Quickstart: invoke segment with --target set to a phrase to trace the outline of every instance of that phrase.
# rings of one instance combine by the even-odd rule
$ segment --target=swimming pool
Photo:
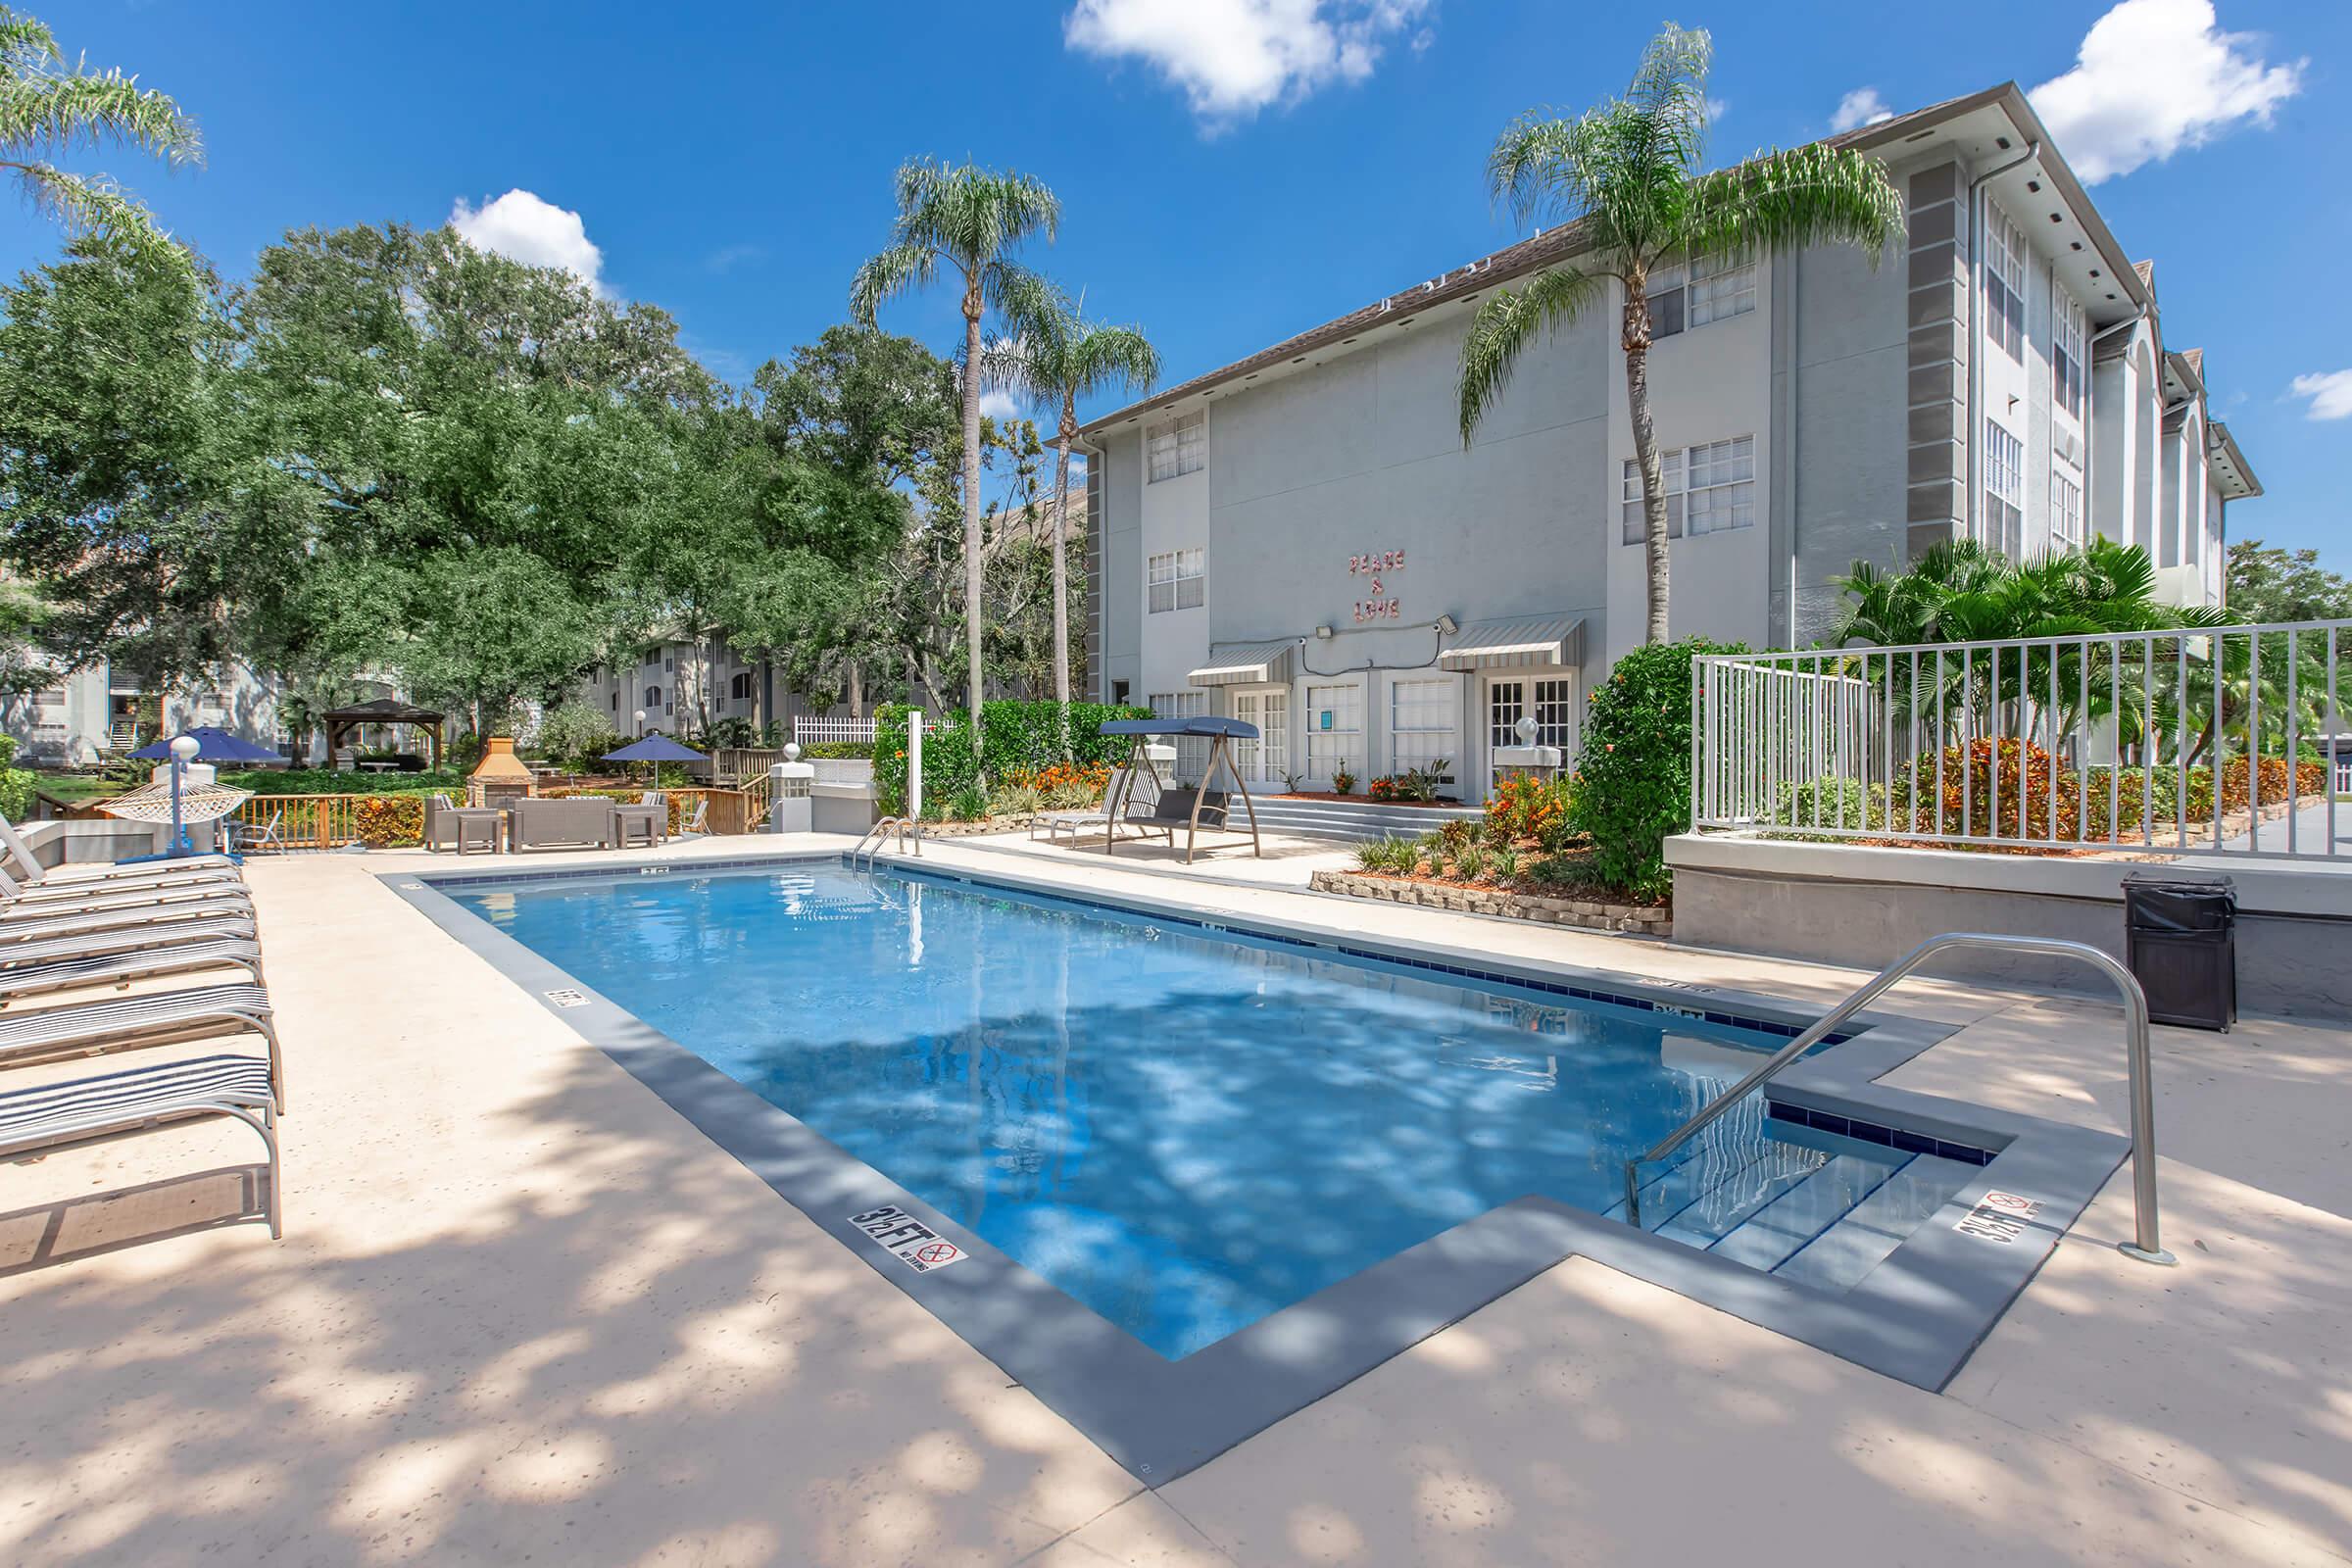
[[[1165,1358],[1183,1358],[1476,1217],[1532,1195],[1601,1214],[1618,1204],[1624,1164],[1716,1096],[1786,1036],[1674,1010],[1561,996],[1004,890],[806,863],[721,872],[447,884],[448,897],[912,1194]],[[1672,1240],[1823,1290],[1850,1289],[1979,1171],[1963,1149],[1904,1148],[1768,1114],[1760,1100],[1712,1127],[1644,1198],[1645,1217]]]

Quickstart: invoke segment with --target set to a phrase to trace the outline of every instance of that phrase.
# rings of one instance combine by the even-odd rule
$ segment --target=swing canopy
[[[1102,721],[1098,732],[1104,736],[1147,737],[1151,736],[1220,737],[1232,740],[1259,740],[1260,732],[1256,725],[1236,718],[1213,716],[1196,716],[1177,718],[1117,719]]]

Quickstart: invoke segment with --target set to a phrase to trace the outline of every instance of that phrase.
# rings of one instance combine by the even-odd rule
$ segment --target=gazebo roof
[[[445,716],[442,712],[425,709],[392,698],[382,698],[330,710],[323,716],[328,723],[390,723],[440,724]]]

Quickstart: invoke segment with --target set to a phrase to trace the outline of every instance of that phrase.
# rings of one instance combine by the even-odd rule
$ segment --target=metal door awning
[[[1583,618],[1576,615],[1560,614],[1489,620],[1463,625],[1440,655],[1440,664],[1446,669],[1465,670],[1517,666],[1579,666],[1582,662]]]
[[[1296,635],[1278,639],[1211,644],[1207,662],[1188,672],[1188,681],[1195,686],[1289,683],[1294,677],[1295,655],[1304,639]]]

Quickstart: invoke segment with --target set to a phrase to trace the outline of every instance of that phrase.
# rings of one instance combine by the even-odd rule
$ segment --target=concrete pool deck
[[[457,862],[407,853],[258,859],[250,869],[289,1060],[287,1240],[272,1247],[260,1225],[206,1228],[251,1202],[251,1134],[203,1126],[8,1167],[0,1206],[0,1559],[13,1563],[241,1561],[408,1563],[1540,1563],[1755,1555],[1768,1540],[1810,1561],[2317,1562],[2352,1560],[2352,1033],[2253,1019],[2229,1036],[2157,1031],[2166,1235],[2182,1267],[2148,1270],[2112,1250],[2130,1227],[2129,1185],[2120,1173],[1942,1396],[1922,1393],[1583,1258],[1563,1264],[1192,1473],[1152,1493],[570,1030],[402,902],[379,874]],[[1859,978],[1847,972],[1112,865],[1066,852],[1021,868],[1194,908],[1351,926],[1535,958],[1828,1003]],[[1885,1009],[1964,1026],[1888,1078],[1889,1084],[2117,1131],[2123,1067],[2109,1009],[1926,980]],[[834,840],[707,840],[630,858],[679,861]],[[1005,855],[935,841],[926,863],[1002,874]],[[530,866],[616,862],[606,857],[532,856]]]

